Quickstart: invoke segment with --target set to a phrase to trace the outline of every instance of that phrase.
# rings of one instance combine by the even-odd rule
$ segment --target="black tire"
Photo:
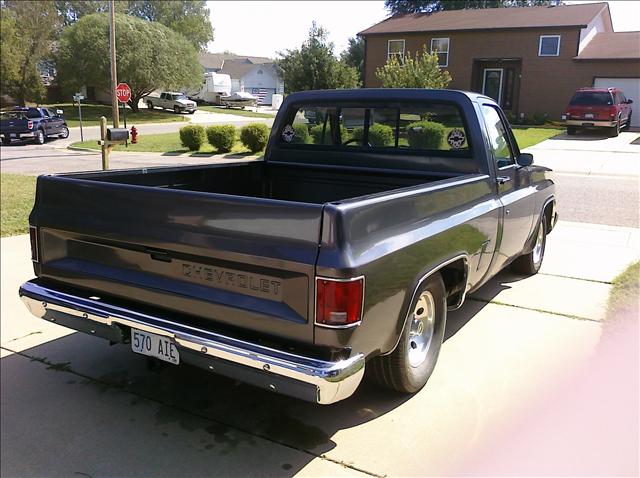
[[[535,242],[531,251],[518,257],[512,264],[512,269],[516,272],[527,275],[535,275],[540,270],[544,257],[546,246],[547,226],[545,216],[542,216],[539,222],[538,228],[536,229]]]
[[[10,138],[2,137],[2,144],[5,145],[10,145],[11,143],[11,142]]]
[[[423,283],[410,307],[399,342],[394,351],[388,355],[375,357],[369,363],[367,369],[368,374],[375,382],[384,387],[404,393],[414,393],[421,389],[427,382],[435,367],[444,336],[446,320],[446,292],[442,278],[439,273],[435,273]],[[431,337],[426,344],[421,339],[423,332],[431,327]],[[416,326],[418,322],[424,324]]]
[[[620,121],[620,117],[617,122],[616,126],[609,128],[609,137],[616,137],[619,135],[621,126],[620,125],[621,119]]]
[[[630,111],[629,116],[628,114],[626,125],[625,123],[624,129],[627,130],[630,128],[632,120],[632,111]]]
[[[177,106],[175,106],[174,109],[174,113],[176,114],[180,114],[181,112],[180,108]]]
[[[63,126],[61,129],[61,133],[57,136],[61,139],[65,139],[69,137],[69,130],[67,126]]]
[[[147,101],[147,105],[148,109],[153,110],[154,108],[153,103],[149,101],[148,103]]]
[[[46,136],[43,130],[37,130],[35,133],[34,141],[36,144],[41,145],[45,143],[46,137]]]
[[[571,136],[576,134],[577,132],[577,127],[573,126],[567,126],[567,135],[571,135]]]

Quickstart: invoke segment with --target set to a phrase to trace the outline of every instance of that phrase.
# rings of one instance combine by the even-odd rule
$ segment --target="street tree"
[[[475,9],[510,7],[523,7],[545,5],[552,4],[551,0],[385,0],[385,8],[389,11],[391,15],[402,14],[429,13],[446,10]]]
[[[159,23],[146,21],[128,15],[116,14],[116,44],[118,81],[127,83],[132,90],[131,99],[128,103],[132,110],[137,111],[139,101],[157,89],[189,89],[201,85],[203,71],[198,61],[196,49],[181,35]],[[85,16],[74,24],[66,28],[60,40],[56,62],[60,83],[67,91],[75,91],[83,85],[87,85],[106,90],[110,88],[109,34],[109,19],[107,14],[99,13]]]
[[[24,1],[5,1],[1,3],[2,29],[2,79],[3,92],[13,97],[22,105],[29,101],[41,101],[45,95],[44,85],[37,67],[39,63],[50,58],[53,42],[59,31],[59,18],[52,2]]]
[[[276,63],[282,74],[287,92],[291,92],[316,89],[327,89],[354,88],[359,86],[358,73],[357,69],[338,59],[334,54],[334,44],[328,41],[328,32],[314,22],[307,38],[300,48],[290,49],[280,53]]]
[[[359,79],[361,83],[364,83],[364,61],[365,49],[364,38],[357,36],[348,39],[348,45],[346,50],[341,53],[341,60],[347,65],[356,68],[359,74]]]
[[[396,56],[391,57],[385,65],[376,69],[376,76],[381,82],[383,87],[388,88],[446,88],[451,81],[451,77],[448,71],[441,69],[438,65],[438,58],[435,52],[429,53],[425,46],[422,52],[416,54],[412,58],[409,51],[403,59]]]
[[[114,2],[116,12],[131,15],[146,20],[160,23],[181,34],[199,50],[205,50],[208,42],[213,41],[213,29],[210,18],[210,12],[204,0],[122,0]],[[55,0],[55,5],[64,24],[71,25],[84,16],[95,13],[106,13],[109,9],[109,0]]]

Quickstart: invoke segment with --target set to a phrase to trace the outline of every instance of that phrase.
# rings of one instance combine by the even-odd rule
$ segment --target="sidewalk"
[[[534,155],[534,164],[546,166],[559,173],[573,173],[591,175],[631,176],[640,176],[640,145],[630,143],[635,139],[639,137],[638,133],[623,132],[616,138],[603,139],[596,136],[587,136],[569,137],[564,133],[555,138],[549,139],[524,150]]]

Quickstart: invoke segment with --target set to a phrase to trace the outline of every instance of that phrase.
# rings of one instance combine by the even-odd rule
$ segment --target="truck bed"
[[[131,300],[143,307],[156,307],[173,314],[189,317],[200,326],[227,326],[304,344],[313,344],[313,315],[315,268],[318,255],[324,204],[359,200],[355,198],[443,179],[426,175],[396,174],[392,177],[384,172],[352,171],[346,168],[254,162],[205,166],[116,171],[39,177],[36,204],[29,222],[38,227],[42,256],[35,267],[38,278],[67,287],[99,291],[111,300]]]
[[[128,185],[170,189],[203,193],[211,193],[237,196],[314,204],[321,204],[340,201],[443,179],[449,176],[424,173],[418,175],[408,173],[404,176],[395,171],[392,177],[385,171],[372,170],[368,172],[347,168],[314,166],[306,164],[282,164],[259,162],[207,166],[168,168],[157,168],[145,170],[143,175],[139,170],[116,171],[108,173],[91,173],[64,176],[79,179]]]

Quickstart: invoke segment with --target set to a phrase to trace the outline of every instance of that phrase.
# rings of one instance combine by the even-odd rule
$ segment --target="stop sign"
[[[131,99],[131,90],[129,86],[125,83],[121,83],[117,85],[116,90],[116,96],[119,102],[126,103]]]

